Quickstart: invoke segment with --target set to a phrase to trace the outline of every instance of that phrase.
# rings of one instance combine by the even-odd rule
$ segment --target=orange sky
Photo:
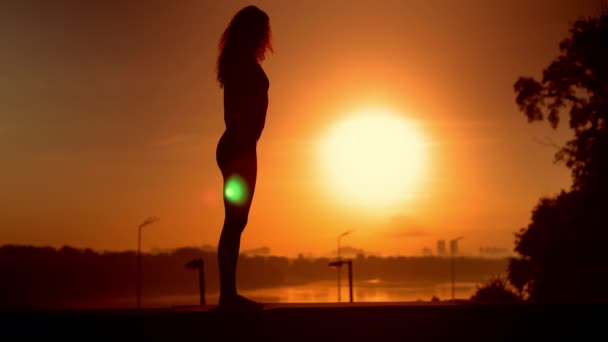
[[[597,12],[601,1],[320,1],[274,1],[252,1],[270,15],[276,53],[262,64],[270,80],[268,122],[258,146],[259,176],[252,211],[242,244],[244,250],[267,245],[277,255],[331,255],[340,232],[355,229],[342,243],[380,255],[419,255],[423,246],[434,248],[436,240],[465,236],[460,249],[474,255],[483,246],[513,248],[513,232],[526,225],[537,199],[570,186],[568,169],[552,163],[553,150],[534,141],[547,138],[561,144],[570,134],[565,128],[553,132],[546,124],[529,125],[514,103],[513,84],[519,75],[539,76],[541,71],[558,54],[558,44],[575,18]],[[223,131],[222,93],[214,79],[217,40],[234,12],[250,2],[232,1],[141,1],[131,0],[114,4],[65,1],[35,5],[1,5],[0,56],[0,152],[3,160],[0,181],[0,244],[69,245],[106,250],[135,249],[137,225],[150,215],[161,219],[144,231],[144,249],[216,245],[222,223],[221,176],[215,162],[215,146]],[[350,206],[329,195],[319,166],[318,144],[324,132],[341,118],[365,106],[386,106],[418,124],[428,142],[428,169],[421,191],[397,211],[382,215]]]

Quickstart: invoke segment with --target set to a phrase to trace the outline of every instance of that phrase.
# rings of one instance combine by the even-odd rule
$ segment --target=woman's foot
[[[219,304],[218,309],[222,311],[241,312],[248,312],[259,311],[263,309],[264,304],[252,300],[237,294],[231,296],[220,296]]]

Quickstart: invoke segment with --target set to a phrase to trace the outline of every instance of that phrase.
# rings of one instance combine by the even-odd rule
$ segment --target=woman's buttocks
[[[256,140],[249,141],[249,139],[245,139],[227,130],[219,140],[216,152],[216,158],[219,166],[222,167],[239,158],[247,155],[251,156],[251,155],[255,156],[256,152]]]

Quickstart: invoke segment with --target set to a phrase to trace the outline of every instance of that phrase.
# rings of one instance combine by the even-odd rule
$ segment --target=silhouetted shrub
[[[475,294],[471,297],[471,301],[472,300],[490,303],[514,303],[522,301],[519,296],[515,292],[511,290],[509,285],[507,281],[500,277],[494,277],[482,286],[477,286],[477,290]]]

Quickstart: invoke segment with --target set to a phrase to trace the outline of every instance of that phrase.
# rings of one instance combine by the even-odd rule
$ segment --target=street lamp
[[[138,240],[137,263],[137,308],[139,309],[141,306],[141,234],[142,228],[153,223],[158,221],[160,219],[156,217],[149,217],[143,222],[138,226]]]
[[[456,298],[455,297],[455,256],[457,252],[457,242],[465,237],[461,236],[457,238],[450,240],[451,263],[451,295],[452,299]]]
[[[200,305],[204,305],[206,304],[205,299],[205,287],[204,266],[204,262],[203,258],[198,258],[192,260],[185,264],[185,267],[194,270],[198,270],[199,280]]]
[[[349,230],[344,232],[337,237],[337,261],[329,264],[331,265],[329,266],[336,267],[337,269],[337,278],[338,298],[338,302],[341,302],[341,268],[342,264],[347,263],[341,260],[340,251],[341,248],[340,243],[342,238],[347,235],[351,234],[354,230]],[[352,283],[350,287],[351,289],[351,302],[352,300]],[[349,268],[349,274],[351,274],[351,268]],[[352,262],[351,264],[348,265],[352,265]]]
[[[348,266],[349,291],[349,300],[352,304],[353,300],[353,296],[352,273],[352,260],[348,259],[346,260],[337,260],[329,263],[330,268],[331,267],[336,267],[338,270],[338,302],[340,302],[340,272],[342,265],[347,264]]]

